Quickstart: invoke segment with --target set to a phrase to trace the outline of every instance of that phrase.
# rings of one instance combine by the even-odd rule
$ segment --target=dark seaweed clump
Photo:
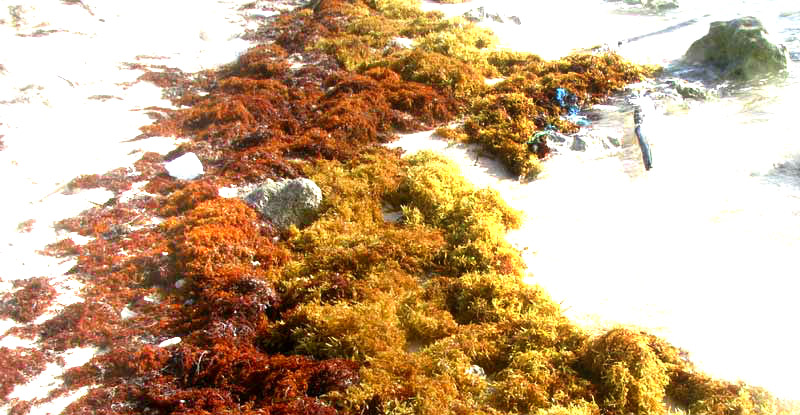
[[[447,20],[437,13],[422,13],[411,0],[321,0],[308,7],[281,14],[248,37],[263,42],[226,67],[193,75],[157,68],[144,78],[165,88],[180,110],[149,109],[156,120],[143,134],[170,134],[192,139],[168,155],[144,154],[133,170],[76,178],[72,188],[106,186],[118,193],[143,180],[148,193],[124,202],[116,197],[56,226],[93,238],[82,247],[67,239],[45,248],[50,254],[78,259],[72,275],[85,283],[84,301],[69,306],[51,320],[16,331],[19,336],[38,336],[46,351],[93,344],[107,352],[66,373],[64,386],[47,399],[87,385],[91,391],[66,409],[64,414],[538,414],[663,414],[665,398],[692,413],[734,414],[790,412],[761,389],[711,379],[696,371],[678,349],[648,334],[620,328],[592,337],[567,320],[545,292],[522,281],[524,266],[519,252],[505,241],[505,232],[519,226],[521,217],[492,190],[473,188],[450,161],[429,152],[407,157],[381,146],[399,132],[438,127],[464,117],[464,127],[441,133],[481,142],[516,172],[531,178],[538,156],[522,148],[528,135],[541,128],[574,129],[550,96],[555,87],[567,87],[584,103],[594,102],[646,72],[611,55],[575,56],[548,63],[532,55],[490,51],[493,35],[462,19]],[[220,186],[306,176],[320,185],[325,199],[318,217],[310,226],[281,232],[242,201],[218,196]],[[199,155],[207,174],[195,181],[178,181],[164,174],[163,163],[191,150]],[[388,208],[403,212],[400,222],[385,221],[383,211]],[[414,38],[415,47],[406,50],[393,42],[394,37]],[[508,80],[488,89],[483,77],[501,75]],[[19,384],[18,372],[4,368],[3,376]],[[29,403],[18,402],[14,412],[25,413]]]

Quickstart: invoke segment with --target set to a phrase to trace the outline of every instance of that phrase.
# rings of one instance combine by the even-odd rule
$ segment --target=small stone
[[[485,378],[486,376],[485,372],[483,368],[477,365],[471,365],[466,371],[466,373],[480,377]]]
[[[392,39],[392,44],[398,47],[400,47],[404,49],[409,49],[413,48],[414,40],[409,38],[403,37],[396,37]]]
[[[586,151],[587,147],[585,140],[579,137],[574,137],[573,143],[570,147],[571,150],[576,151]]]
[[[298,227],[308,226],[314,220],[322,200],[322,191],[313,181],[305,178],[299,178],[277,182],[270,180],[260,185],[247,195],[244,200],[282,230],[288,230],[292,224]]]
[[[181,342],[181,338],[179,337],[174,337],[169,339],[165,340],[158,344],[158,347],[163,348],[179,344]]]
[[[137,313],[133,311],[127,306],[126,306],[121,310],[120,315],[121,320],[126,320],[136,316],[138,314]]]
[[[165,163],[165,167],[169,175],[180,180],[191,180],[204,174],[203,166],[196,154],[189,152],[169,162]]]
[[[638,6],[642,6],[645,8],[656,11],[659,11],[677,8],[680,6],[677,0],[624,0],[624,3],[631,5]]]
[[[706,100],[708,99],[708,95],[702,86],[695,85],[681,80],[671,82],[671,84],[675,89],[679,95],[685,99]]]

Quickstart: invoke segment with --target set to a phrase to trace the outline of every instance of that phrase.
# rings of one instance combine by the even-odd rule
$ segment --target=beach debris
[[[180,180],[192,180],[204,174],[203,165],[195,153],[188,152],[169,162],[165,163],[164,167],[166,168],[169,175]]]
[[[158,344],[158,347],[163,348],[169,347],[170,346],[177,345],[181,343],[181,338],[179,337],[174,337],[163,341]]]
[[[551,136],[555,137],[556,132],[549,130],[543,130],[535,133],[527,143],[529,151],[534,154],[540,159],[542,159],[548,155],[551,150],[548,144],[548,140]],[[559,135],[559,139],[561,138]]]
[[[556,91],[555,100],[561,108],[565,109],[567,113],[563,118],[581,127],[587,126],[591,123],[586,117],[579,114],[580,108],[578,105],[578,98],[575,94],[564,88],[557,88]]]
[[[292,225],[302,227],[310,224],[315,218],[322,200],[322,192],[318,185],[311,180],[303,178],[278,181],[268,180],[260,185],[243,199],[281,229],[286,231]]]
[[[137,316],[139,314],[135,312],[128,306],[126,306],[121,310],[120,315],[120,319],[122,320],[126,320]]]
[[[578,101],[577,96],[568,90],[564,88],[557,88],[555,98],[556,102],[563,108],[567,110],[568,115],[573,115],[579,113]]]
[[[786,69],[788,64],[788,55],[785,47],[773,43],[767,38],[768,33],[760,20],[751,16],[725,21],[711,22],[708,34],[693,43],[685,54],[685,59],[691,63],[709,65],[718,70],[723,78],[741,81],[745,81],[776,73]]]
[[[646,137],[643,132],[644,112],[641,106],[637,105],[634,110],[634,114],[635,134],[642,153],[643,162],[645,169],[649,171],[652,167],[652,156],[649,144]]]

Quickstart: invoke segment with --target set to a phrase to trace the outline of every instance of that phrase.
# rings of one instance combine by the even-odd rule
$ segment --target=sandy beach
[[[67,182],[83,174],[101,174],[119,167],[129,168],[147,152],[166,154],[183,142],[172,137],[139,138],[141,127],[152,123],[152,107],[175,108],[160,88],[148,82],[137,82],[142,66],[176,68],[189,74],[232,62],[252,44],[241,37],[268,17],[300,5],[300,0],[247,1],[243,0],[105,2],[51,2],[36,0],[0,9],[0,137],[0,176],[10,192],[0,217],[0,294],[14,291],[14,281],[47,276],[58,293],[50,309],[30,324],[43,323],[69,304],[79,301],[80,285],[68,275],[77,262],[40,254],[46,245],[68,237],[81,245],[87,238],[53,228],[54,223],[106,202],[114,193],[103,189],[68,191]],[[796,337],[780,336],[779,343],[766,348],[776,352],[760,359],[740,357],[765,346],[748,333],[736,332],[740,323],[757,326],[761,322],[742,310],[723,311],[738,316],[738,323],[727,321],[714,327],[716,313],[723,313],[703,297],[716,291],[711,282],[671,284],[662,282],[692,263],[705,264],[707,273],[730,272],[753,263],[732,262],[719,271],[703,258],[746,255],[747,248],[735,242],[710,250],[706,246],[717,242],[719,228],[702,221],[706,216],[735,221],[715,211],[703,211],[704,201],[716,202],[721,193],[707,194],[676,166],[643,178],[640,167],[623,156],[633,145],[630,120],[603,131],[623,143],[620,148],[594,148],[588,152],[570,152],[550,158],[539,181],[523,184],[496,160],[484,156],[471,145],[448,143],[429,131],[405,135],[386,146],[405,150],[409,155],[424,149],[440,152],[460,166],[464,177],[477,186],[497,189],[510,206],[523,211],[536,204],[540,209],[526,213],[522,228],[508,233],[508,241],[521,252],[530,272],[526,281],[544,287],[576,323],[597,332],[618,326],[640,327],[690,350],[700,369],[732,381],[745,380],[795,400],[800,386],[792,377],[798,362],[788,362],[789,371],[774,367],[793,353]],[[87,363],[99,350],[89,347],[69,349],[27,384],[17,385],[0,406],[0,413],[8,413],[16,403],[44,397],[61,384],[63,371]],[[639,34],[658,19],[639,19],[636,27],[623,25],[631,19],[617,15],[617,30],[606,31],[598,44]],[[21,324],[9,318],[0,321],[0,348],[37,348],[36,342],[5,334]],[[797,249],[797,240],[787,236],[794,226],[777,238],[765,239],[772,251],[760,252],[768,258],[790,255]],[[573,33],[535,51],[554,59],[566,52],[584,47]],[[30,408],[31,415],[57,414],[90,388]],[[737,206],[759,217],[787,208],[752,202],[744,196],[735,200]],[[504,46],[524,48],[514,25],[485,24],[509,40]],[[731,307],[747,300],[744,285],[731,288],[721,307]],[[656,138],[656,149],[661,146],[663,159],[678,162],[679,148]],[[793,301],[789,290],[776,294],[772,313],[795,312],[781,304]],[[687,185],[673,193],[658,193],[651,184],[662,190],[674,184],[665,178],[671,172]],[[650,227],[630,226],[671,210],[679,213]],[[424,3],[426,9],[440,8],[456,16],[475,5],[447,6]],[[652,278],[644,279],[633,270],[654,259]],[[687,207],[671,199],[685,190],[697,202]],[[592,13],[607,13],[611,5],[600,3],[582,12],[587,20]],[[785,330],[786,320],[777,320],[755,332]],[[679,264],[656,254],[660,249],[688,258]],[[591,278],[597,268],[616,274],[614,281]],[[556,19],[537,28],[543,34],[559,30]],[[740,226],[721,230],[733,234],[757,225],[739,222]],[[550,11],[556,16],[568,11],[566,2]],[[752,272],[781,272],[778,266],[756,269]],[[638,293],[659,291],[658,301]],[[686,241],[686,233],[698,231],[698,239]],[[560,200],[558,205],[540,204],[537,200]],[[659,242],[640,245],[655,233]],[[658,117],[652,125],[673,121]],[[135,186],[123,199],[141,191]],[[645,53],[637,48],[631,56]],[[708,312],[699,319],[698,310]]]

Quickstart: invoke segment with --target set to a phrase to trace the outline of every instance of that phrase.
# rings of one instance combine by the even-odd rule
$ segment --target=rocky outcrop
[[[785,49],[781,46],[774,44],[767,39],[767,32],[760,21],[754,17],[745,17],[726,21],[713,22],[707,35],[693,43],[686,53],[686,60],[693,63],[710,65],[721,72],[723,78],[734,80],[749,80],[778,72],[787,68],[788,58]]]
[[[277,181],[270,180],[260,185],[247,195],[244,200],[277,226],[280,230],[286,230],[292,225],[300,227],[309,225],[315,218],[322,200],[322,193],[320,188],[311,180],[305,178]]]

